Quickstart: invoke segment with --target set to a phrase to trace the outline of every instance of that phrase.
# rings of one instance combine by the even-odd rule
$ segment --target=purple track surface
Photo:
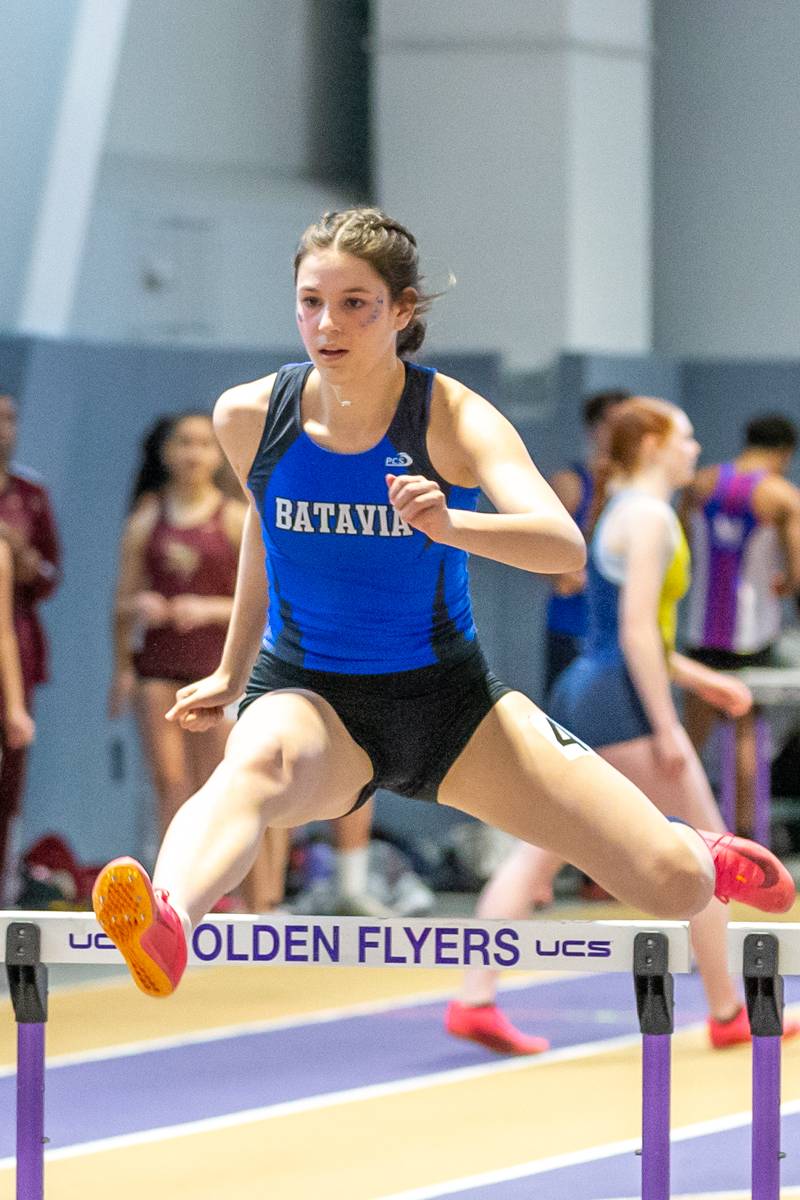
[[[50,1067],[46,1079],[46,1134],[52,1149],[365,1086],[418,1077],[490,1061],[482,1048],[447,1037],[442,1030],[443,1004],[438,1001],[381,1013],[258,1033],[82,1064]],[[554,1049],[603,1040],[637,1032],[632,981],[622,974],[558,980],[504,993],[503,1006],[513,1020],[551,1040]],[[747,1187],[749,1127],[673,1146],[675,1191]],[[546,1173],[548,1200],[579,1196],[586,1200],[637,1194],[639,1159],[630,1155],[604,1160],[601,1172],[595,1163]],[[697,977],[675,977],[677,1026],[702,1021],[705,1007]],[[0,1078],[0,1159],[14,1155],[14,1077]],[[505,1200],[530,1195],[531,1179],[464,1191],[463,1197]],[[800,1155],[791,1155],[783,1165],[783,1183],[800,1183]],[[787,1118],[784,1148],[797,1142],[800,1119]],[[800,998],[800,980],[786,980],[787,1003]],[[110,1103],[109,1097],[124,1097],[124,1103]]]
[[[548,1200],[609,1200],[640,1195],[641,1183],[640,1161],[635,1154],[629,1153],[500,1183],[449,1193],[448,1200],[531,1200],[532,1195],[546,1196]],[[671,1161],[671,1195],[748,1190],[750,1183],[750,1126],[673,1143]],[[782,1125],[782,1147],[789,1150],[782,1166],[782,1184],[788,1186],[800,1184],[800,1152],[790,1149],[800,1145],[800,1113],[783,1119]]]

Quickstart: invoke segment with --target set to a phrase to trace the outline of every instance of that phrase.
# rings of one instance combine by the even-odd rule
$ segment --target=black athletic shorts
[[[485,716],[501,697],[512,690],[490,672],[482,653],[477,645],[465,659],[396,673],[362,675],[320,671],[292,665],[261,649],[239,708],[239,716],[256,699],[269,692],[296,687],[316,693],[330,704],[356,743],[364,749],[373,764],[373,777],[360,793],[354,809],[364,804],[379,787],[406,796],[436,802],[441,782]]]
[[[777,665],[774,647],[770,645],[758,651],[749,653],[737,653],[730,650],[708,647],[686,648],[684,652],[687,656],[713,669],[725,672],[754,667],[772,667]]]

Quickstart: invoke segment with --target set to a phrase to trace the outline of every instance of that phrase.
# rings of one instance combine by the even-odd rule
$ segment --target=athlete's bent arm
[[[745,715],[752,706],[752,695],[746,685],[733,676],[710,668],[692,659],[673,651],[669,659],[671,677],[678,686],[693,693],[730,717],[737,718]]]
[[[166,715],[168,719],[196,732],[202,732],[223,717],[224,706],[241,696],[260,645],[264,629],[268,600],[264,545],[262,540],[259,515],[247,487],[248,474],[258,447],[271,388],[271,379],[266,383],[243,385],[224,394],[217,403],[214,414],[214,425],[219,440],[248,498],[230,620],[219,667],[210,677],[179,690],[175,704]]]
[[[268,601],[266,573],[264,564],[265,552],[261,532],[259,515],[251,501],[246,514],[235,589],[228,628],[218,673],[237,697],[243,690],[250,670],[258,652],[263,634]]]
[[[534,573],[558,574],[579,570],[586,564],[586,546],[577,525],[533,463],[517,431],[497,410],[480,396],[467,391],[453,407],[452,431],[463,465],[497,510],[494,514],[447,509],[438,485],[419,476],[387,476],[390,500],[406,522],[428,534],[433,540]]]
[[[549,481],[550,486],[571,517],[575,517],[581,501],[583,485],[581,479],[573,469],[562,469],[554,474]],[[587,580],[585,568],[579,570],[557,575],[551,581],[553,590],[557,596],[567,597],[580,593],[585,589]]]

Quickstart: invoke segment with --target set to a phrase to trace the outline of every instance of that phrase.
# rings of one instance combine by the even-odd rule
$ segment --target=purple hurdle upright
[[[11,997],[17,1026],[17,1116],[16,1157],[17,1161],[16,1200],[44,1200],[44,1101],[45,1025],[47,1018],[47,968],[40,962],[40,930],[36,924],[19,922],[8,925],[6,941],[6,966]]]
[[[744,938],[743,967],[746,998],[752,1036],[752,1158],[751,1191],[752,1200],[780,1200],[780,1164],[782,1156],[780,1147],[781,1055],[781,1039],[783,1031],[783,980],[779,973],[779,945],[777,936],[766,932],[749,934]]]
[[[642,932],[634,938],[634,976],[638,1017],[643,1038],[642,1055],[642,1147],[641,1152],[642,1200],[669,1200],[670,1191],[671,1036],[674,1029],[673,979],[668,970],[668,940],[662,932]]]

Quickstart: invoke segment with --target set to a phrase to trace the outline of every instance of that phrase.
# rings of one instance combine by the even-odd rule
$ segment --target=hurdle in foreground
[[[688,973],[692,966],[687,922],[629,922],[419,920],[237,915],[208,917],[194,930],[189,964],[438,967],[486,966],[529,971],[631,972],[642,1039],[642,1101],[641,1200],[670,1200],[671,1036],[674,1028],[672,972]],[[122,958],[91,915],[78,913],[0,912],[0,930],[18,1034],[17,1085],[17,1200],[44,1200],[44,1144],[45,1024],[47,1020],[48,964],[117,964]],[[730,968],[742,971],[753,1039],[752,1200],[780,1200],[780,1077],[783,1018],[783,974],[800,974],[800,925],[731,925],[728,932]]]

